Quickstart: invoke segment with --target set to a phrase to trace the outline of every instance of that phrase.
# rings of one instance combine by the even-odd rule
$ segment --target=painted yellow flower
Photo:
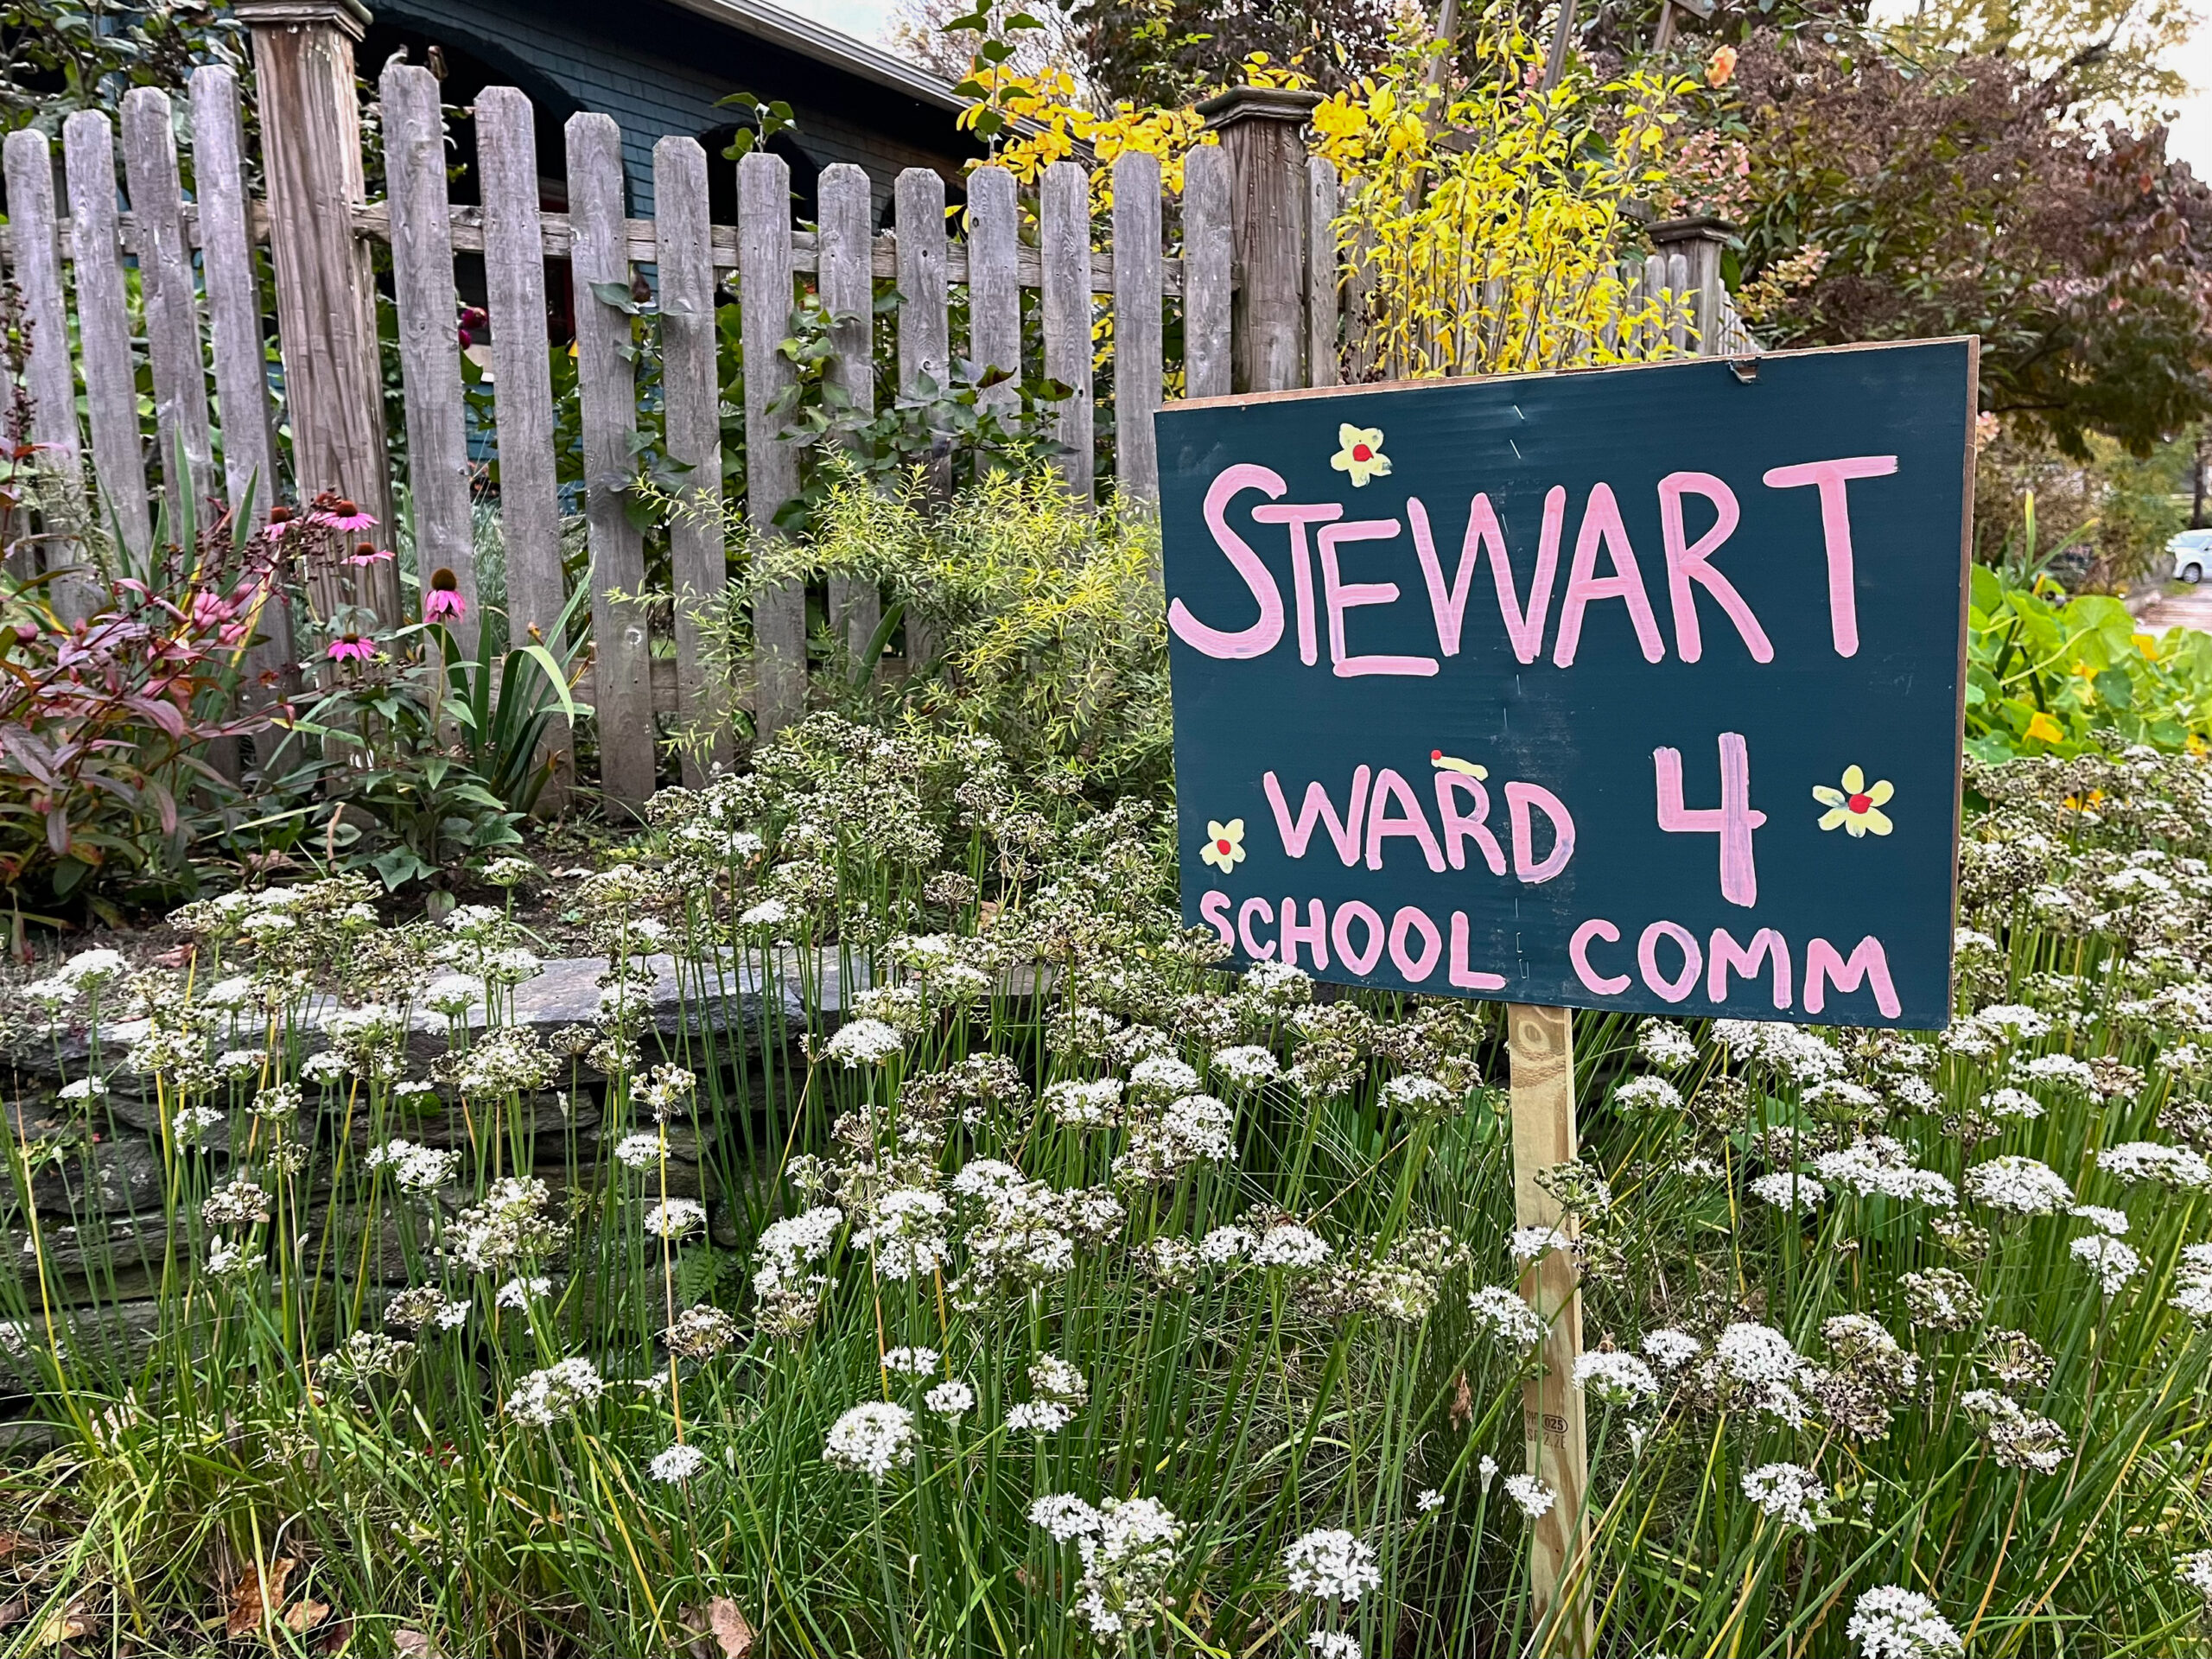
[[[1862,768],[1853,764],[1843,772],[1840,789],[1819,785],[1811,790],[1815,800],[1830,809],[1820,818],[1819,826],[1823,831],[1842,827],[1855,839],[1870,833],[1886,836],[1893,828],[1891,819],[1878,809],[1894,795],[1893,785],[1884,779],[1867,785]]]
[[[1349,473],[1355,486],[1363,486],[1375,477],[1389,475],[1391,469],[1390,459],[1382,453],[1383,434],[1382,429],[1361,429],[1346,423],[1339,428],[1340,448],[1331,461],[1335,469]]]
[[[1224,823],[1208,821],[1207,841],[1201,853],[1202,860],[1227,874],[1247,856],[1243,842],[1245,831],[1244,820],[1238,818]]]

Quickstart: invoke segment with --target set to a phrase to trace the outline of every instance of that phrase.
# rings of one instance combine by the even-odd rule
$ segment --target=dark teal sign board
[[[1554,374],[1209,400],[1166,407],[1157,417],[1185,919],[1215,928],[1242,961],[1290,961],[1327,981],[1587,1008],[1930,1028],[1948,1020],[1977,345],[1958,340]]]

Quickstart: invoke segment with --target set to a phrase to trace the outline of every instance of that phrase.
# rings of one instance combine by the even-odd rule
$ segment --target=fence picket
[[[531,105],[524,93],[496,86],[477,94],[475,111],[493,371],[494,404],[509,639],[518,645],[531,636],[549,640],[568,601],[562,564],[537,166]],[[569,779],[563,762],[539,798],[542,810],[557,810],[565,801]],[[572,746],[567,723],[557,716],[550,722],[545,747],[550,758],[567,754]]]
[[[244,174],[242,126],[234,73],[226,66],[204,65],[194,71],[189,83],[197,217],[195,227],[200,245],[227,498],[233,512],[249,519],[261,519],[283,493],[276,462],[262,309]],[[296,645],[289,602],[281,592],[271,592],[260,611],[258,635],[245,657],[245,695],[250,703],[265,702],[281,695],[291,673]]]
[[[126,181],[138,232],[140,270],[165,496],[175,524],[188,508],[197,517],[214,489],[206,364],[200,340],[198,302],[193,265],[182,236],[178,163],[169,98],[158,88],[141,86],[125,93],[122,105]],[[175,477],[181,453],[187,475]]]
[[[873,251],[870,183],[863,169],[847,162],[825,168],[818,181],[818,294],[830,315],[831,383],[842,389],[851,407],[865,417],[874,410]],[[829,582],[830,619],[858,666],[881,622],[880,593],[874,584],[833,575]]]
[[[1230,328],[1231,289],[1229,157],[1218,144],[1194,147],[1185,156],[1181,227],[1185,396],[1195,398],[1229,395],[1232,388]]]
[[[906,168],[895,180],[897,287],[902,300],[897,315],[898,385],[901,397],[916,396],[924,379],[934,388],[930,396],[943,396],[950,388],[949,289],[944,183],[940,175],[926,168]],[[941,655],[941,643],[929,622],[910,604],[905,618],[906,658],[910,672],[925,667]],[[951,478],[950,454],[932,452],[929,472],[933,486],[942,494],[950,494]]]
[[[465,608],[453,629],[464,652],[474,652],[480,610],[474,566],[462,386],[456,336],[458,313],[449,224],[445,148],[438,81],[427,68],[393,62],[381,74],[380,95],[385,113],[385,171],[391,212],[391,258],[404,397],[409,480],[416,560],[426,603],[434,575],[448,571]]]
[[[637,404],[631,317],[626,310],[632,279],[624,235],[624,182],[620,129],[609,115],[580,111],[565,124],[567,171],[575,238],[571,251],[572,293],[590,563],[589,575],[601,783],[611,801],[639,806],[656,785],[648,615],[639,601],[645,581],[642,531],[630,521],[623,493],[632,476]],[[601,289],[620,290],[614,297],[601,297]]]
[[[1338,385],[1342,380],[1341,349],[1342,290],[1335,221],[1338,213],[1339,180],[1333,162],[1319,156],[1308,158],[1307,264],[1306,284],[1308,385],[1317,387]]]
[[[73,372],[71,365],[49,143],[45,134],[27,127],[8,134],[4,144],[4,168],[10,216],[10,263],[30,333],[25,386],[31,401],[31,441],[40,447],[39,465],[71,480],[80,474],[79,441],[76,424]]]
[[[38,448],[37,466],[51,475],[52,487],[71,498],[73,508],[81,501],[82,467],[49,143],[44,133],[20,128],[4,140],[4,168],[10,219],[10,262],[29,333],[25,386],[31,401],[29,437]],[[50,542],[43,549],[43,567],[54,574],[48,596],[63,620],[73,622],[90,613],[95,592],[81,573],[82,550],[74,543]]]
[[[1148,151],[1131,149],[1116,160],[1113,175],[1112,248],[1116,278],[1114,300],[1116,438],[1118,489],[1134,500],[1157,501],[1160,475],[1152,416],[1162,401],[1161,196],[1159,158]]]
[[[992,367],[1007,372],[1012,378],[980,393],[979,403],[1010,412],[1020,409],[1021,373],[1020,292],[1016,257],[1019,241],[1017,188],[1014,175],[1002,167],[979,167],[969,178],[967,256],[970,329],[969,357],[979,377]]]
[[[1040,184],[1041,306],[1046,376],[1071,388],[1059,409],[1052,435],[1067,449],[1059,464],[1070,492],[1078,501],[1089,503],[1094,495],[1093,353],[1088,172],[1079,162],[1062,160],[1046,168]]]
[[[728,766],[733,753],[726,698],[708,660],[698,614],[701,607],[721,594],[727,582],[721,520],[721,451],[717,371],[716,282],[711,257],[707,156],[700,143],[687,136],[662,137],[653,151],[663,389],[668,455],[689,469],[681,475],[686,508],[674,516],[670,527],[677,710],[688,739],[679,747],[684,784],[697,788],[711,766]]]
[[[151,545],[151,526],[119,242],[112,131],[106,115],[82,110],[64,122],[63,135],[81,363],[95,476],[118,538],[127,550],[142,554]]]
[[[794,367],[778,348],[789,332],[794,296],[789,167],[783,158],[756,149],[739,162],[739,242],[747,454],[747,517],[756,536],[772,537],[775,512],[798,491],[798,451],[779,436],[782,417],[769,411],[777,397],[793,382]],[[789,579],[754,592],[755,728],[763,740],[798,720],[804,713],[806,682],[804,591],[798,581]]]
[[[1676,251],[1665,258],[1666,275],[1665,279],[1672,315],[1668,325],[1668,340],[1675,351],[1688,351],[1691,344],[1691,332],[1688,319],[1689,277],[1688,261],[1684,254]]]

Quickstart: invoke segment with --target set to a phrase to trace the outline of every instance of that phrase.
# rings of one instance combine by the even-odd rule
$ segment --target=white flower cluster
[[[2197,1189],[2212,1185],[2212,1165],[2194,1150],[2146,1141],[2133,1141],[2107,1148],[2097,1154],[2098,1168],[2127,1183],[2154,1182],[2176,1188]]]
[[[2116,1295],[2142,1269],[2140,1254],[2118,1238],[2103,1232],[2094,1232],[2071,1241],[2069,1249],[2073,1258],[2088,1266],[2097,1276],[2104,1296]]]
[[[1934,1603],[1924,1595],[1897,1586],[1881,1586],[1866,1592],[1858,1599],[1846,1626],[1846,1639],[1858,1644],[1863,1659],[1940,1659],[1941,1656],[1964,1654],[1964,1644],[1955,1627],[1937,1611]]]
[[[1685,1028],[1671,1020],[1647,1020],[1637,1036],[1637,1052],[1646,1062],[1665,1071],[1679,1071],[1695,1064],[1698,1050]]]
[[[396,1137],[368,1151],[363,1160],[364,1166],[370,1170],[389,1170],[395,1183],[404,1189],[418,1192],[430,1192],[456,1179],[463,1159],[458,1149],[438,1149]]]
[[[818,1206],[772,1224],[761,1231],[754,1250],[753,1275],[755,1289],[762,1294],[802,1288],[802,1268],[823,1259],[844,1221],[842,1212],[832,1206]]]
[[[1530,1522],[1540,1519],[1554,1506],[1557,1495],[1532,1473],[1525,1472],[1507,1477],[1503,1484],[1505,1491]]]
[[[1659,1371],[1668,1374],[1681,1369],[1702,1353],[1702,1345],[1697,1338],[1682,1331],[1669,1327],[1660,1327],[1646,1333],[1641,1344],[1644,1352]]]
[[[573,1357],[528,1375],[508,1398],[505,1406],[509,1417],[531,1427],[549,1427],[601,1397],[605,1384],[593,1364],[587,1358]]]
[[[1512,1287],[1479,1287],[1470,1294],[1469,1305],[1473,1328],[1502,1347],[1513,1350],[1529,1349],[1544,1339],[1549,1327],[1522,1296]]]
[[[910,1463],[914,1456],[915,1435],[912,1412],[893,1402],[868,1402],[845,1411],[833,1424],[825,1440],[823,1459],[830,1464],[881,1482],[893,1470]]]
[[[1300,1536],[1286,1549],[1284,1560],[1290,1592],[1328,1602],[1355,1602],[1382,1582],[1375,1550],[1348,1530],[1335,1529],[1312,1530]]]
[[[895,1281],[929,1275],[944,1264],[950,1251],[944,1224],[950,1208],[939,1194],[922,1188],[900,1187],[885,1193],[874,1203],[866,1225],[855,1229],[854,1244],[871,1252],[878,1276]]]
[[[894,1027],[879,1020],[861,1018],[848,1021],[831,1037],[823,1052],[828,1058],[837,1060],[848,1071],[886,1063],[900,1054],[904,1040]]]
[[[2212,1243],[2200,1243],[2183,1247],[2176,1270],[2176,1290],[2169,1304],[2200,1325],[2212,1324]]]
[[[2074,1203],[2074,1192],[2065,1179],[2043,1162],[2023,1156],[2005,1154],[1967,1169],[1962,1182],[1969,1198],[1991,1208],[2024,1215],[2041,1216],[2058,1213]]]
[[[1662,1113],[1679,1111],[1682,1106],[1682,1096],[1675,1084],[1662,1077],[1643,1074],[1623,1083],[1613,1091],[1612,1103],[1616,1109],[1626,1112],[1649,1112]]]
[[[1951,1182],[1938,1172],[1915,1167],[1903,1143],[1890,1136],[1873,1136],[1815,1158],[1814,1167],[1823,1179],[1866,1197],[1879,1195],[1903,1200],[1922,1202],[1939,1210],[1955,1207],[1957,1196]]]
[[[1827,1493],[1825,1484],[1802,1465],[1777,1461],[1745,1472],[1740,1484],[1745,1496],[1772,1519],[1808,1531],[1815,1530],[1824,1518]]]
[[[1750,1194],[1764,1202],[1783,1210],[1811,1210],[1827,1200],[1828,1192],[1822,1182],[1811,1177],[1790,1172],[1778,1172],[1757,1178],[1749,1184]]]
[[[1601,1403],[1611,1407],[1631,1408],[1658,1394],[1658,1383],[1649,1366],[1632,1354],[1624,1351],[1599,1350],[1577,1356],[1571,1377],[1574,1385]]]

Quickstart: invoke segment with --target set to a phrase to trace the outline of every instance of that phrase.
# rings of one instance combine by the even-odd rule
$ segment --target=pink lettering
[[[1729,976],[1732,970],[1749,979],[1757,977],[1763,960],[1770,961],[1772,969],[1772,1002],[1777,1009],[1789,1009],[1791,1002],[1791,960],[1789,946],[1781,934],[1770,927],[1755,931],[1748,946],[1739,946],[1726,929],[1715,928],[1710,938],[1708,949],[1707,998],[1717,1004],[1726,1004],[1730,995]]]
[[[1470,925],[1465,912],[1455,911],[1452,915],[1451,927],[1451,957],[1448,976],[1450,984],[1458,989],[1498,990],[1505,988],[1507,982],[1503,975],[1471,970],[1469,965]]]
[[[1515,873],[1524,883],[1537,884],[1554,878],[1566,868],[1575,847],[1575,828],[1571,815],[1555,795],[1542,787],[1522,782],[1506,782],[1503,791],[1508,804]],[[1535,859],[1533,826],[1530,813],[1532,806],[1550,822],[1554,837],[1552,849],[1540,863]]]
[[[1233,949],[1237,943],[1234,931],[1229,921],[1230,899],[1226,893],[1217,890],[1210,890],[1203,895],[1199,907],[1202,918],[1217,930],[1224,945]]]
[[[1342,518],[1344,510],[1338,504],[1284,504],[1259,505],[1252,511],[1255,523],[1286,524],[1290,527],[1294,602],[1297,613],[1300,660],[1309,667],[1319,663],[1316,609],[1314,601],[1312,554],[1306,528],[1310,524],[1328,524]]]
[[[1853,558],[1847,498],[1848,480],[1885,476],[1897,472],[1898,457],[1893,454],[1851,457],[1771,468],[1764,474],[1764,484],[1776,489],[1817,486],[1822,522],[1834,649],[1839,656],[1854,656],[1859,645],[1855,613]]]
[[[1654,750],[1657,823],[1662,830],[1672,833],[1715,833],[1719,836],[1720,888],[1725,899],[1747,908],[1756,903],[1758,889],[1752,836],[1767,820],[1767,815],[1749,806],[1748,745],[1740,734],[1723,733],[1719,736],[1721,805],[1716,809],[1685,809],[1681,757],[1678,750],[1665,747]]]
[[[1479,781],[1459,772],[1440,770],[1435,773],[1435,791],[1443,836],[1443,845],[1452,870],[1465,868],[1465,842],[1473,838],[1491,873],[1502,876],[1506,873],[1506,858],[1496,837],[1484,823],[1489,804],[1486,789]],[[1472,797],[1472,811],[1463,814],[1459,810],[1453,795],[1464,791]]]
[[[1625,603],[1645,660],[1655,664],[1663,658],[1665,648],[1614,494],[1602,481],[1592,487],[1579,534],[1554,654],[1555,665],[1567,667],[1574,661],[1586,608],[1593,601],[1618,598]],[[1616,574],[1605,577],[1596,576],[1596,557],[1601,545],[1608,551]]]
[[[1440,957],[1444,943],[1434,922],[1420,908],[1408,906],[1397,910],[1391,922],[1388,945],[1392,963],[1408,982],[1421,983],[1433,972]],[[1423,947],[1417,954],[1409,948],[1410,939],[1417,933]]]
[[[1344,864],[1350,868],[1361,856],[1361,835],[1371,770],[1363,764],[1355,770],[1347,811],[1341,819],[1319,779],[1309,784],[1294,824],[1275,773],[1271,771],[1263,776],[1263,791],[1271,806],[1287,857],[1302,858],[1317,821],[1325,823]]]
[[[1349,655],[1346,643],[1345,613],[1354,607],[1389,604],[1401,595],[1395,582],[1346,583],[1341,578],[1338,548],[1345,542],[1389,540],[1399,534],[1400,524],[1395,519],[1359,521],[1332,524],[1320,531],[1319,538],[1333,673],[1340,678],[1381,675],[1429,677],[1440,671],[1437,659],[1426,657],[1386,654]]]
[[[1247,954],[1256,960],[1273,959],[1277,947],[1274,942],[1263,940],[1255,936],[1253,924],[1255,917],[1262,925],[1273,921],[1273,906],[1264,898],[1249,898],[1238,907],[1236,922],[1239,942]]]
[[[1317,970],[1325,970],[1329,965],[1326,914],[1322,901],[1317,899],[1309,901],[1310,925],[1301,926],[1296,922],[1297,907],[1295,899],[1287,897],[1281,905],[1282,961],[1289,966],[1297,966],[1297,947],[1300,943],[1310,945]]]
[[[1177,636],[1202,653],[1220,659],[1243,659],[1262,656],[1280,641],[1284,619],[1281,591],[1271,572],[1253,549],[1229,526],[1226,515],[1229,501],[1244,490],[1255,488],[1279,498],[1288,487],[1280,475],[1265,467],[1246,463],[1227,467],[1211,486],[1204,502],[1204,517],[1215,542],[1245,582],[1260,608],[1257,621],[1241,631],[1217,630],[1198,621],[1179,597],[1171,602],[1168,622]]]
[[[1754,661],[1764,664],[1773,660],[1774,649],[1751,610],[1727,579],[1711,566],[1709,560],[1740,524],[1740,507],[1728,484],[1711,474],[1684,471],[1662,477],[1657,489],[1678,653],[1683,662],[1694,664],[1701,658],[1701,639],[1693,584],[1704,585],[1734,625]],[[1714,524],[1694,544],[1686,541],[1682,497],[1694,493],[1711,500],[1717,516]]]
[[[1598,972],[1588,959],[1587,951],[1592,939],[1601,939],[1607,943],[1618,943],[1621,938],[1619,928],[1602,918],[1592,918],[1580,925],[1571,935],[1569,944],[1570,962],[1580,982],[1592,994],[1614,996],[1627,989],[1632,982],[1628,975],[1605,976]]]
[[[1502,529],[1486,493],[1472,498],[1455,582],[1446,584],[1425,505],[1417,498],[1408,499],[1408,518],[1434,615],[1441,654],[1448,658],[1459,654],[1465,606],[1478,553],[1484,543],[1491,550],[1493,581],[1502,619],[1519,662],[1532,664],[1539,656],[1554,580],[1567,500],[1565,486],[1554,486],[1547,494],[1537,560],[1525,613],[1519,600]]]
[[[1675,923],[1662,920],[1650,924],[1640,937],[1637,950],[1638,969],[1646,988],[1669,1003],[1683,1001],[1695,986],[1702,967],[1702,954],[1694,936]],[[1656,948],[1662,938],[1673,942],[1681,951],[1685,961],[1679,975],[1670,981],[1659,974]]]
[[[1445,856],[1408,781],[1394,769],[1386,768],[1377,774],[1368,803],[1366,863],[1370,871],[1382,868],[1382,842],[1386,837],[1395,836],[1416,840],[1432,872],[1441,873],[1446,868]],[[1400,816],[1388,816],[1388,809],[1394,800],[1405,809]]]
[[[1379,912],[1364,902],[1353,900],[1338,907],[1330,935],[1344,968],[1351,973],[1364,976],[1379,962],[1385,948],[1386,931]],[[1356,951],[1351,942],[1351,924],[1357,921],[1366,929],[1365,946]]]
[[[1882,1014],[1895,1019],[1902,1007],[1894,988],[1883,947],[1873,936],[1865,937],[1846,961],[1826,938],[1815,938],[1806,948],[1804,1008],[1808,1014],[1821,1014],[1826,1002],[1826,985],[1832,982],[1840,995],[1855,993],[1866,982]]]

